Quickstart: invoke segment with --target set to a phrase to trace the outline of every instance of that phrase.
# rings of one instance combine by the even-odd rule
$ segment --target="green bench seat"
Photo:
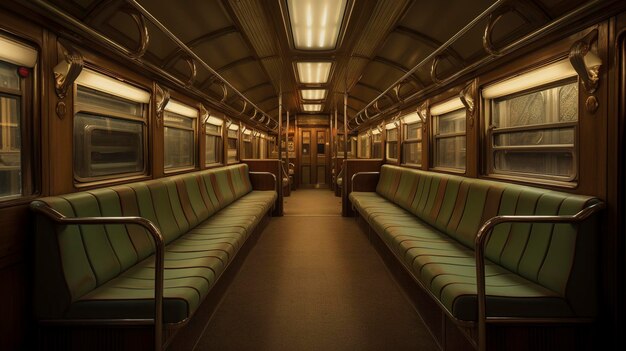
[[[263,219],[273,209],[277,196],[276,191],[253,191],[246,164],[242,164],[165,178],[39,199],[32,206],[47,206],[67,217],[119,217],[138,216],[148,219],[158,227],[165,242],[163,319],[165,323],[184,323],[192,316],[247,239]],[[46,216],[39,213],[36,217],[35,312],[38,320],[138,320],[154,318],[155,246],[147,231],[137,225],[110,224],[76,225],[63,225],[55,223]]]
[[[376,192],[352,192],[349,197],[353,207],[378,235],[414,278],[455,319],[461,321],[476,321],[478,315],[475,240],[480,227],[492,217],[507,215],[573,215],[600,200],[595,198],[511,184],[384,165],[381,169]],[[593,318],[596,313],[596,257],[594,236],[597,229],[597,218],[593,216],[580,224],[562,223],[503,223],[495,227],[485,249],[486,303],[486,316],[514,318]]]

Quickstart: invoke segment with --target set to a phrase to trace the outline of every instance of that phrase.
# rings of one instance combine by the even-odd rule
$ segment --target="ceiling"
[[[283,91],[283,107],[292,113],[302,113],[302,101],[299,91],[307,86],[298,82],[293,63],[304,61],[332,61],[329,83],[315,86],[329,91],[323,102],[322,114],[343,109],[343,93],[348,92],[348,116],[353,117],[375,98],[492,4],[496,0],[473,0],[470,8],[466,0],[348,0],[338,44],[334,50],[320,51],[295,50],[291,37],[287,0],[179,0],[175,2],[159,0],[139,0],[137,1],[220,75],[262,110],[275,118],[278,114],[279,92]],[[122,0],[48,0],[53,4],[121,44],[131,48],[136,47],[140,37],[137,25],[125,9],[129,6]],[[500,45],[525,34],[576,7],[585,1],[573,0],[525,0],[513,2],[516,7],[495,25],[494,42]],[[482,46],[482,36],[487,20],[481,22],[449,47],[438,66],[438,75],[443,77],[487,55]],[[149,22],[150,43],[144,58],[186,81],[190,75],[190,68],[183,51]],[[432,84],[429,63],[411,75],[399,88],[399,96],[407,96]],[[223,97],[223,88],[209,71],[199,68],[193,86],[220,101]],[[224,102],[239,111],[244,106],[239,98],[231,92]],[[390,95],[380,100],[381,108],[392,104],[398,98]],[[253,109],[245,112],[251,116]]]

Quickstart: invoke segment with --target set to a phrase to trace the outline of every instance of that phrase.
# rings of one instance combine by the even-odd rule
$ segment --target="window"
[[[150,96],[148,92],[118,80],[84,68],[76,81],[75,113],[73,123],[73,152],[74,174],[77,181],[82,182],[102,179],[115,178],[121,176],[137,175],[146,173],[147,123],[147,106]]]
[[[371,151],[371,137],[369,133],[370,132],[366,133],[365,133],[358,136],[358,150],[357,154],[358,158],[370,158]]]
[[[575,148],[577,136],[578,108],[578,84],[575,78],[515,94],[489,99],[490,119],[489,141],[490,145],[490,171],[494,173],[502,173],[526,175],[543,178],[553,178],[563,180],[573,180],[576,175],[576,167]]]
[[[265,134],[261,133],[259,139],[260,137],[259,148],[259,158],[262,159],[266,159],[268,156],[268,136]]]
[[[238,151],[239,129],[239,125],[235,124],[231,124],[228,129],[228,164],[237,162],[238,158]]]
[[[466,111],[459,98],[455,98],[432,107],[430,112],[432,117],[433,125],[433,166],[436,168],[446,168],[461,171],[465,170],[466,164]]]
[[[386,158],[392,161],[397,161],[398,155],[398,126],[393,122],[386,125]]]
[[[30,117],[30,107],[26,105],[28,98],[32,93],[31,87],[33,68],[37,62],[38,54],[36,50],[28,46],[0,36],[0,200],[8,200],[33,193],[32,182],[28,169],[33,162],[31,153],[25,151],[31,141],[28,128]],[[25,71],[28,75],[20,75],[19,71]]]
[[[421,166],[422,162],[422,123],[416,112],[403,117],[404,127],[403,150],[403,163],[409,165]]]
[[[382,153],[382,135],[380,131],[381,130],[375,129],[372,132],[372,158],[377,159],[383,158]]]
[[[164,166],[165,170],[173,170],[185,168],[193,168],[196,164],[195,160],[196,156],[196,123],[199,112],[199,110],[171,99],[165,107],[164,116]]]
[[[248,129],[245,129],[242,134],[243,146],[243,158],[246,159],[250,159],[254,158],[254,156],[252,130]]]
[[[205,165],[212,165],[221,162],[222,146],[222,130],[223,122],[221,119],[211,116],[210,115],[205,124]]]

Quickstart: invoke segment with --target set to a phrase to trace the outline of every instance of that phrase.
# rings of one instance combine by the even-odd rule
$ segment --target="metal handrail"
[[[209,95],[196,88],[188,86],[191,79],[184,81],[158,66],[143,59],[139,54],[143,48],[131,50],[119,44],[70,15],[44,0],[33,0],[32,2],[49,13],[47,17],[58,22],[64,21],[69,24],[75,27],[95,41],[102,45],[108,46],[124,56],[132,58],[136,62],[149,69],[170,82],[179,86],[184,89],[191,90],[197,94],[203,96],[210,101],[215,101]],[[275,126],[268,129],[275,130],[278,128],[278,122],[272,118],[266,113],[260,109],[224,78],[220,75],[171,32],[135,0],[126,0],[127,3],[140,13],[141,17],[145,17],[173,42],[178,45],[180,50],[187,54],[189,58],[198,63],[207,70],[218,80],[222,82],[226,85],[241,98],[245,106],[252,106],[275,124]],[[216,103],[231,110],[234,114],[241,113],[223,102]],[[192,67],[190,78],[195,78]],[[142,39],[142,46],[147,45]],[[133,20],[137,20],[133,15]]]
[[[380,172],[370,171],[366,172],[358,172],[352,175],[351,180],[351,192],[354,192],[354,182],[357,177],[357,176],[370,175],[380,175]]]
[[[606,207],[605,202],[596,202],[584,208],[574,215],[504,215],[492,217],[481,226],[475,238],[475,255],[476,269],[477,289],[478,311],[478,341],[479,351],[484,351],[486,348],[486,324],[487,320],[486,311],[486,289],[485,266],[485,246],[492,233],[492,229],[499,224],[508,223],[579,223],[587,219],[593,214],[598,212]]]
[[[274,189],[272,190],[276,191],[278,188],[277,182],[278,182],[276,175],[270,172],[261,172],[249,171],[251,172],[247,172],[251,175],[269,175],[274,178],[273,179],[274,183],[273,181]]]
[[[406,103],[422,96],[432,91],[440,86],[451,82],[465,74],[475,70],[480,67],[495,60],[499,57],[541,38],[555,31],[568,23],[584,12],[605,2],[602,0],[591,0],[555,20],[499,49],[493,53],[488,53],[488,55],[453,74],[445,78],[439,79],[435,83],[424,88],[403,99],[402,101],[393,104],[384,110],[368,119],[373,119],[391,112],[398,108],[401,104]],[[361,113],[380,99],[397,85],[401,83],[417,70],[424,66],[443,52],[477,23],[496,11],[500,5],[506,3],[507,0],[497,1],[453,36],[402,76],[369,103],[360,111],[355,114],[357,115]],[[354,118],[349,121],[349,123],[354,122]],[[357,129],[354,126],[352,130]]]
[[[133,224],[141,226],[149,232],[155,244],[155,288],[154,334],[155,350],[160,351],[163,347],[163,342],[162,338],[163,328],[164,263],[165,246],[163,237],[158,227],[152,222],[146,218],[133,216],[125,217],[68,217],[50,207],[42,201],[35,201],[30,204],[30,209],[37,213],[42,214],[59,224],[72,225],[111,224]]]

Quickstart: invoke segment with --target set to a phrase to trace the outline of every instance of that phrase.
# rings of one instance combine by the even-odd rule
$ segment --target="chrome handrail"
[[[355,179],[358,177],[356,176],[371,175],[380,175],[380,172],[371,171],[367,171],[365,172],[358,172],[352,175],[351,180],[351,187],[350,192],[354,192],[354,187]]]
[[[477,289],[478,311],[478,341],[479,351],[486,351],[486,324],[487,320],[486,311],[486,289],[485,266],[485,246],[492,233],[492,229],[499,224],[508,223],[579,223],[587,219],[593,214],[598,212],[606,207],[605,202],[596,202],[584,208],[574,215],[504,215],[492,217],[483,224],[478,231],[475,240],[475,255],[476,269]]]
[[[190,90],[209,101],[228,109],[236,115],[239,111],[221,101],[217,102],[206,93],[194,87],[189,86],[190,79],[184,81],[160,67],[144,59],[142,51],[147,50],[148,40],[142,38],[149,34],[140,23],[146,18],[179,47],[182,52],[206,69],[217,79],[226,85],[244,101],[246,106],[251,106],[258,110],[275,124],[269,130],[277,130],[278,122],[260,109],[224,78],[220,75],[196,54],[135,0],[125,0],[134,10],[138,11],[140,17],[130,15],[140,28],[140,33],[142,37],[140,45],[137,49],[129,49],[100,33],[76,18],[43,0],[33,0],[25,3],[30,9],[40,9],[47,12],[38,12],[51,20],[63,25],[68,24],[76,28],[80,32],[99,44],[107,46],[126,58],[131,58],[142,66],[157,74],[171,83],[179,86],[180,88]],[[190,77],[194,76],[192,71]]]
[[[163,347],[163,342],[162,338],[163,330],[164,263],[165,246],[163,237],[158,227],[152,222],[146,218],[134,216],[124,217],[68,217],[50,207],[42,201],[35,201],[30,204],[30,209],[37,213],[42,214],[59,224],[72,225],[109,224],[134,224],[144,227],[150,234],[155,244],[155,291],[154,334],[155,350],[160,351]]]
[[[455,73],[445,78],[440,78],[434,77],[436,81],[434,84],[427,86],[396,103],[391,105],[381,112],[367,119],[374,119],[396,110],[401,104],[410,102],[433,91],[442,85],[448,84],[456,79],[485,65],[493,61],[499,57],[520,48],[523,45],[529,44],[545,36],[570,23],[583,13],[589,9],[596,8],[603,3],[607,3],[603,0],[591,0],[551,22],[531,32],[495,51],[469,65]],[[498,10],[500,5],[506,6],[505,4],[508,0],[494,2],[491,6],[464,27],[447,41],[408,71],[401,77],[384,90],[361,110],[354,115],[357,116],[384,96],[397,85],[400,84],[416,71],[441,54],[451,45],[474,26],[477,23]],[[354,117],[348,121],[349,124],[354,122]],[[493,27],[493,23],[487,30],[490,32]],[[357,129],[354,126],[352,130]]]

